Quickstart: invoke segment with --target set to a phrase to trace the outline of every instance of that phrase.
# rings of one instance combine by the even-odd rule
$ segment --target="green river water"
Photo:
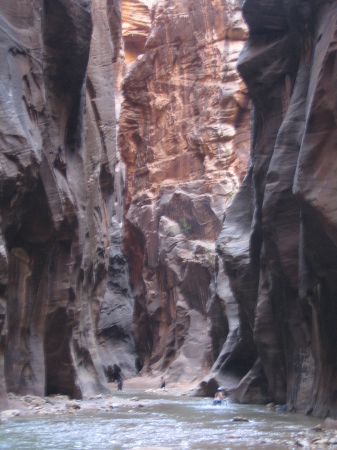
[[[108,412],[67,414],[50,417],[16,418],[0,425],[0,449],[58,449],[128,449],[152,447],[166,447],[173,449],[199,450],[204,449],[281,449],[292,448],[291,443],[295,443],[297,436],[307,437],[314,432],[310,429],[320,421],[298,414],[271,411],[259,406],[247,406],[231,404],[213,407],[211,399],[184,397],[155,396],[151,393],[123,392],[119,396],[126,398],[136,395],[144,402],[145,407],[129,408],[121,407]],[[250,422],[232,422],[235,416],[247,418]]]

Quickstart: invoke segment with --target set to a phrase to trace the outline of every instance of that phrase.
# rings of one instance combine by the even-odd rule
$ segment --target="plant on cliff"
[[[190,235],[192,230],[192,226],[187,222],[185,218],[180,218],[179,221],[180,228],[182,232],[185,236],[189,236]]]

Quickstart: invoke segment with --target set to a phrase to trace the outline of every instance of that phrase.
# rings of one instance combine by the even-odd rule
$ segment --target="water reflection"
[[[184,397],[167,397],[163,398],[147,393],[123,393],[118,396],[130,397],[136,395],[141,398],[144,407],[115,409],[110,412],[91,414],[80,412],[75,415],[68,414],[46,418],[16,419],[0,425],[0,449],[68,449],[127,449],[158,446],[179,449],[197,450],[208,449],[254,449],[263,448],[275,450],[289,448],[299,434],[313,433],[309,430],[319,421],[299,414],[278,413],[269,411],[262,407],[246,406],[229,404],[225,406],[212,406],[212,400]],[[250,422],[232,422],[237,415],[247,418]]]

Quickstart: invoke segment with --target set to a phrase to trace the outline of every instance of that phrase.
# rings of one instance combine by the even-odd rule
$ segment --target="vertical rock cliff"
[[[135,298],[134,333],[143,373],[157,374],[164,372],[170,380],[191,381],[202,377],[208,370],[219,353],[229,330],[226,308],[232,299],[224,273],[219,275],[219,289],[213,284],[216,267],[215,241],[220,232],[224,213],[246,171],[249,142],[249,102],[245,88],[236,71],[236,61],[246,35],[246,28],[241,18],[239,2],[219,1],[199,1],[159,0],[153,8],[150,33],[145,45],[145,54],[137,57],[123,81],[123,101],[118,142],[127,171],[124,248],[129,258],[131,281]],[[233,305],[230,329],[234,329],[237,313]],[[133,43],[130,35],[127,48],[136,49],[140,39]]]
[[[0,168],[1,172],[0,203],[1,234],[0,238],[1,290],[0,326],[1,336],[1,399],[6,403],[5,392],[44,394],[61,393],[76,397],[107,391],[105,379],[96,344],[96,331],[98,316],[106,284],[107,251],[110,239],[109,229],[113,208],[112,202],[116,145],[116,135],[111,64],[120,46],[121,30],[119,1],[108,1],[104,6],[97,0],[54,0],[13,2],[4,0],[0,7],[0,48],[2,65],[0,85]]]
[[[116,156],[113,202],[114,206],[111,227],[111,242],[109,254],[108,277],[107,287],[104,297],[99,319],[97,333],[100,354],[108,381],[116,380],[120,374],[124,378],[129,378],[137,375],[139,369],[132,329],[132,325],[134,306],[134,301],[130,283],[128,259],[122,249],[122,234],[124,219],[125,171],[125,165],[121,160],[120,153],[117,147]],[[122,4],[116,4],[115,17],[119,17],[122,23],[122,32],[118,39],[120,50],[118,58],[114,59],[111,67],[114,78],[114,91],[116,116],[117,124],[119,120],[122,99],[121,84],[130,64],[134,61],[139,54],[144,52],[144,44],[149,31],[150,23],[150,0],[123,0]]]
[[[217,246],[230,278],[230,283],[246,324],[246,328],[251,330],[258,354],[256,364],[242,381],[234,396],[241,401],[261,401],[270,400],[287,404],[289,409],[305,410],[316,415],[337,417],[336,391],[337,369],[334,348],[336,341],[336,282],[337,264],[335,195],[336,191],[336,46],[337,4],[330,1],[278,1],[246,0],[242,11],[250,29],[249,38],[239,58],[239,70],[246,82],[253,104],[252,150],[248,174],[228,211]]]

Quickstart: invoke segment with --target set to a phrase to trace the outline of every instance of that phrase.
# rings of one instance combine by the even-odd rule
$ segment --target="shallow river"
[[[58,449],[129,449],[145,447],[168,447],[174,449],[215,449],[281,449],[292,448],[291,443],[295,443],[297,436],[306,436],[313,433],[310,429],[320,421],[298,414],[267,411],[264,407],[245,406],[231,404],[213,407],[210,399],[205,399],[186,397],[159,397],[149,393],[123,392],[118,395],[125,398],[137,395],[146,407],[129,408],[116,408],[110,412],[66,414],[62,416],[31,418],[16,418],[0,425],[0,449]],[[248,418],[249,422],[233,422],[232,419],[237,416]]]

